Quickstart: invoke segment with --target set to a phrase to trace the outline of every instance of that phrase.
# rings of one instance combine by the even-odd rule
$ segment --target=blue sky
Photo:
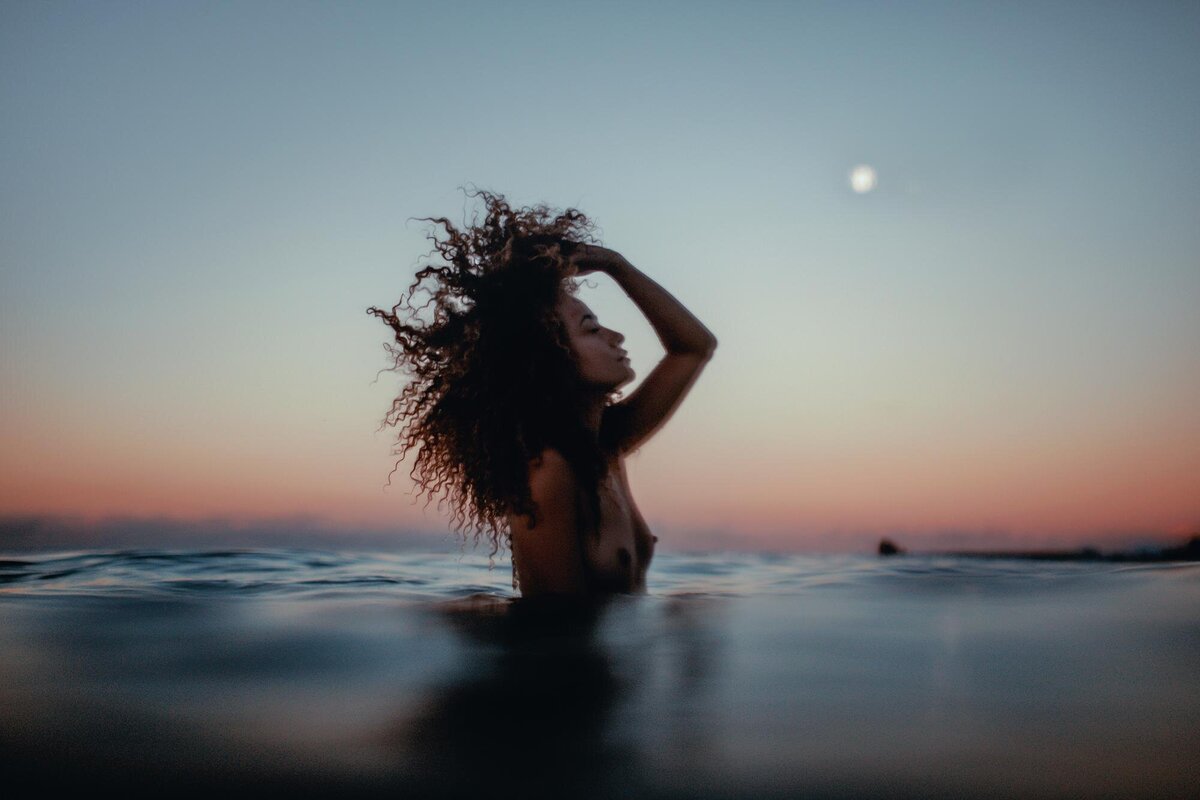
[[[383,328],[362,309],[394,301],[427,248],[417,216],[464,213],[463,184],[495,189],[516,202],[576,206],[598,220],[604,240],[681,298],[721,339],[721,350],[682,411],[631,467],[643,509],[662,528],[800,541],[897,529],[916,536],[952,529],[1065,539],[1182,530],[1200,523],[1200,418],[1193,399],[1200,393],[1200,94],[1200,10],[1195,4],[769,3],[537,4],[7,3],[0,7],[0,336],[4,393],[2,513],[313,516],[348,524],[438,525],[380,486],[388,463],[387,434],[374,431],[396,383],[381,377]],[[661,352],[637,310],[602,278],[586,298],[605,323],[625,331],[640,375]],[[846,173],[860,162],[874,166],[880,183],[869,195],[850,192]]]

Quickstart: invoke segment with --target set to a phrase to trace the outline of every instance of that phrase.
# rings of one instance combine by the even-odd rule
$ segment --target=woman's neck
[[[585,406],[584,419],[585,424],[593,433],[598,434],[606,405],[607,395],[599,395],[589,399]]]

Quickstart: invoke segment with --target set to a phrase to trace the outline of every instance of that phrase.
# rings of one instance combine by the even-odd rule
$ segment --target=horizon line
[[[92,516],[77,514],[0,513],[0,552],[115,547],[261,547],[368,548],[382,550],[410,550],[418,547],[445,548],[463,552],[489,547],[486,535],[463,534],[447,527],[441,531],[398,525],[347,524],[310,514],[247,518],[221,514],[189,518],[137,514]],[[874,552],[882,539],[892,540],[914,555],[918,551],[984,550],[989,551],[1066,549],[1132,549],[1169,546],[1200,535],[1200,524],[1186,532],[1145,529],[1097,531],[1093,534],[1020,532],[996,529],[942,528],[923,530],[897,528],[796,532],[789,535],[739,532],[735,530],[661,526],[660,551],[669,552],[857,553]]]

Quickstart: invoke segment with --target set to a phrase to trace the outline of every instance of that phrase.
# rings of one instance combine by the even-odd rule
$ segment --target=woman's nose
[[[625,337],[620,332],[614,331],[610,331],[610,336],[615,343],[615,344],[620,345],[624,341]]]

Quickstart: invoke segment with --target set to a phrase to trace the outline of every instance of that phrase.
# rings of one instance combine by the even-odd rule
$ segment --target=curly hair
[[[556,448],[571,465],[594,521],[599,513],[598,489],[616,446],[588,428],[585,421],[586,396],[563,324],[554,309],[563,294],[577,291],[569,258],[580,243],[595,243],[592,221],[572,207],[558,213],[544,205],[512,209],[502,195],[477,189],[467,196],[484,198],[487,213],[481,223],[475,215],[461,230],[444,217],[419,218],[442,227],[446,238],[439,240],[436,229],[426,235],[435,245],[428,257],[441,260],[419,268],[405,295],[388,311],[372,306],[366,312],[383,320],[394,331],[394,343],[384,344],[396,370],[409,378],[381,424],[397,428],[395,471],[411,451],[417,451],[409,474],[421,495],[450,504],[452,528],[477,545],[481,536],[491,540],[490,562],[511,539],[508,514],[538,516],[528,483],[528,465],[547,447]],[[513,588],[519,586],[514,564]]]

